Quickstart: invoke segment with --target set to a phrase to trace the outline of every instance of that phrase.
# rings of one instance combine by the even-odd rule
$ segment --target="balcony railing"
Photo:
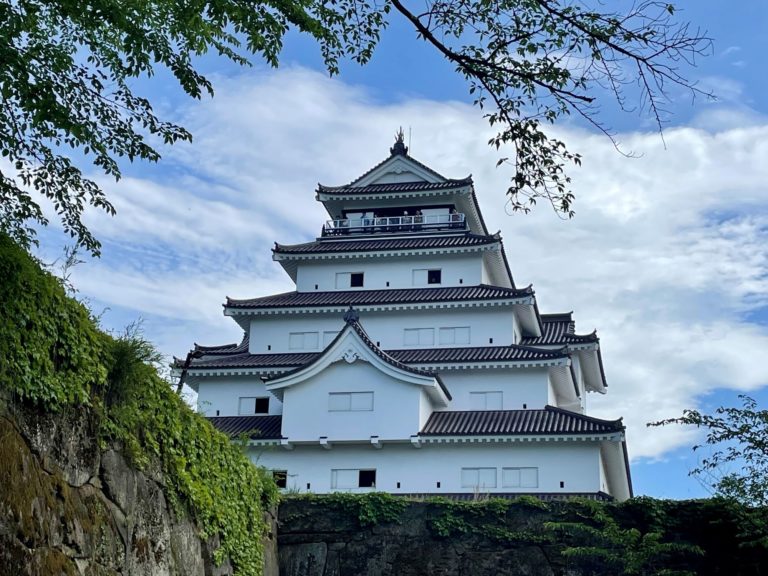
[[[322,236],[328,236],[358,234],[367,234],[385,232],[425,231],[447,229],[466,229],[465,213],[454,213],[452,214],[422,215],[344,219],[327,221],[323,227]]]

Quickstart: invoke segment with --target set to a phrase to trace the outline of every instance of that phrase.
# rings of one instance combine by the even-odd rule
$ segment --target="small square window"
[[[375,487],[376,481],[376,469],[372,470],[359,470],[359,487]]]
[[[287,471],[283,470],[272,470],[272,476],[275,483],[278,488],[287,488]]]
[[[441,284],[441,272],[440,268],[435,270],[427,270],[427,284]]]
[[[364,283],[364,273],[360,272],[361,273],[351,273],[350,278],[350,287],[363,287]]]
[[[269,397],[260,397],[255,399],[255,414],[269,414]]]

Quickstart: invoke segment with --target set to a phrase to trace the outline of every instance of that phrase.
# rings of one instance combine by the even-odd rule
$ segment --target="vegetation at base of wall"
[[[512,516],[520,514],[535,518],[549,511],[549,506],[538,498],[527,496],[522,496],[513,500],[496,498],[481,499],[473,501],[459,501],[440,498],[428,499],[434,511],[428,523],[429,528],[439,537],[446,538],[462,535],[479,533],[498,542],[541,543],[549,541],[546,534],[539,528],[520,530],[518,522],[510,522]]]
[[[702,548],[691,543],[670,539],[661,521],[662,515],[656,500],[645,498],[643,516],[653,520],[643,531],[637,527],[624,527],[611,515],[609,507],[602,503],[588,500],[577,500],[560,513],[561,520],[545,523],[544,527],[551,532],[554,541],[564,545],[562,553],[571,568],[578,568],[580,573],[591,575],[604,574],[606,570],[617,575],[660,576],[695,576],[695,572],[687,569],[693,556],[701,556],[705,553]]]
[[[725,499],[674,501],[639,497],[621,503],[574,499],[542,502],[528,496],[515,500],[487,499],[465,502],[432,497],[422,501],[402,499],[402,508],[397,525],[361,527],[354,505],[338,505],[369,497],[345,494],[286,497],[280,504],[281,545],[286,546],[281,553],[298,562],[323,543],[330,547],[355,540],[354,547],[337,547],[337,559],[334,563],[342,573],[364,573],[357,558],[364,557],[368,566],[387,565],[395,574],[402,565],[404,573],[465,573],[468,568],[479,575],[518,573],[582,576],[669,576],[689,573],[699,576],[763,576],[768,565],[768,510]],[[413,556],[414,547],[424,552],[418,559]],[[442,563],[446,556],[461,561]]]
[[[325,495],[305,494],[288,496],[291,500],[318,503],[354,517],[359,525],[363,528],[384,523],[398,523],[403,512],[408,505],[406,500],[385,492],[372,492],[364,494],[337,492]]]
[[[157,359],[155,351],[135,330],[117,337],[102,332],[86,307],[67,296],[59,280],[41,269],[37,262],[5,236],[0,234],[0,359],[0,390],[13,401],[34,405],[40,410],[52,411],[88,409],[98,422],[100,439],[103,444],[121,443],[126,454],[138,468],[159,464],[169,500],[176,510],[189,512],[198,525],[203,538],[218,536],[220,543],[215,559],[220,562],[228,556],[237,574],[254,576],[262,573],[262,553],[261,540],[266,526],[258,508],[277,502],[278,492],[270,477],[251,464],[242,451],[186,405],[160,376],[152,363]]]

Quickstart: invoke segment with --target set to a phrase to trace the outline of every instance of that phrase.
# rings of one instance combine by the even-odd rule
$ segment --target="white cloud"
[[[569,129],[559,135],[584,156],[584,167],[572,171],[577,199],[575,220],[561,221],[543,204],[530,215],[505,215],[506,170],[495,168],[496,154],[485,145],[490,132],[477,111],[461,103],[409,100],[394,104],[375,103],[361,90],[299,68],[220,80],[215,100],[186,107],[182,119],[195,135],[195,144],[175,147],[167,156],[168,168],[152,181],[134,178],[107,187],[119,210],[115,219],[93,216],[93,228],[105,242],[104,258],[78,269],[76,280],[81,291],[103,304],[134,310],[150,320],[153,336],[166,352],[181,355],[192,341],[211,344],[236,338],[239,329],[220,315],[223,296],[257,296],[290,289],[291,283],[270,257],[271,242],[301,242],[318,235],[325,213],[314,200],[315,183],[345,184],[385,157],[397,126],[413,127],[412,152],[416,158],[452,178],[472,173],[489,228],[501,230],[518,284],[534,283],[542,312],[574,310],[580,333],[599,328],[609,383],[609,395],[589,398],[594,415],[626,418],[631,455],[656,458],[674,447],[691,443],[691,433],[675,429],[645,429],[646,421],[674,416],[717,387],[749,391],[768,384],[768,367],[757,360],[768,347],[767,324],[750,321],[747,315],[766,305],[768,254],[768,123],[730,124],[727,129],[678,128],[666,132],[666,150],[657,134],[619,134],[625,148],[642,153],[637,160],[618,155],[606,139]]]

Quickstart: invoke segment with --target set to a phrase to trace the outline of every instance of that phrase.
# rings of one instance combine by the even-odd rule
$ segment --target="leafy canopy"
[[[642,0],[616,12],[600,3],[571,0],[429,0],[419,3],[396,0],[219,0],[180,2],[173,0],[51,0],[0,0],[0,93],[2,97],[0,127],[0,227],[24,244],[34,241],[33,223],[48,224],[40,202],[43,196],[51,202],[66,231],[95,255],[100,245],[81,219],[88,204],[114,215],[114,208],[97,183],[83,172],[89,162],[106,175],[120,179],[120,159],[157,161],[160,157],[154,143],[192,140],[189,131],[157,116],[150,101],[133,91],[131,79],[152,76],[157,69],[168,69],[185,92],[195,99],[214,92],[212,84],[194,68],[194,57],[211,51],[244,66],[252,54],[277,67],[284,36],[290,28],[312,36],[318,43],[329,73],[336,74],[343,58],[366,64],[390,18],[399,15],[411,23],[416,33],[456,66],[488,121],[499,129],[490,145],[512,151],[498,161],[512,163],[514,172],[508,192],[513,209],[527,211],[541,197],[570,217],[573,198],[564,165],[581,160],[559,140],[547,136],[542,127],[575,112],[609,135],[597,115],[602,99],[615,99],[623,109],[649,112],[661,127],[668,87],[681,86],[696,91],[677,69],[709,49],[709,39],[675,21],[675,9],[665,2]]]
[[[768,409],[759,409],[756,400],[741,394],[742,407],[718,407],[712,415],[694,410],[685,410],[682,416],[652,423],[648,426],[661,426],[671,424],[692,425],[706,430],[705,446],[715,447],[708,457],[703,458],[698,466],[691,470],[690,474],[703,479],[720,495],[732,498],[749,505],[768,506]],[[703,445],[697,445],[692,448],[697,451]],[[728,470],[735,466],[737,470]]]

